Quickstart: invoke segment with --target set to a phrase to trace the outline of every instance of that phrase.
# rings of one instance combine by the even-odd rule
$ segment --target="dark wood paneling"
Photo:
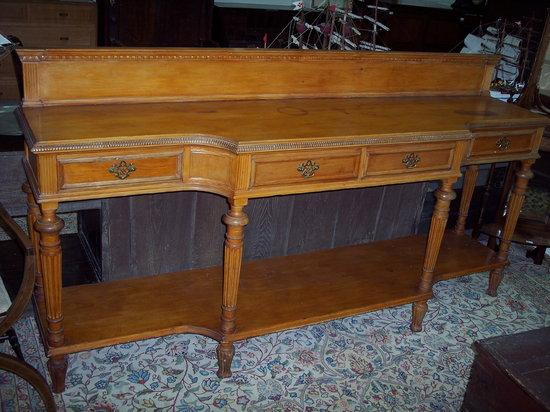
[[[63,249],[63,277],[62,282],[63,286],[71,286],[81,284],[95,283],[97,281],[93,269],[90,265],[83,249],[77,234],[66,234],[61,236],[61,245]],[[24,255],[19,245],[13,240],[0,241],[0,271],[1,279],[4,283],[10,297],[13,301],[20,287],[24,268]]]
[[[104,280],[111,280],[129,277],[132,273],[131,250],[131,242],[132,228],[130,209],[130,203],[129,198],[114,198],[102,201],[102,220],[101,224],[102,230],[102,274]]]
[[[245,210],[251,220],[245,231],[245,260],[251,260],[300,253],[334,247],[363,243],[415,233],[423,201],[424,183],[274,197],[251,200]],[[184,269],[213,266],[221,264],[223,256],[223,243],[225,228],[221,219],[228,207],[225,198],[213,194],[198,192],[179,192],[159,195],[149,195],[109,199],[103,201],[102,223],[103,279],[109,280],[177,271]]]
[[[168,193],[156,195],[136,196],[130,198],[132,217],[132,222],[144,222],[137,236],[133,233],[131,237],[132,265],[132,275],[138,275],[142,273],[164,273],[171,270],[174,262],[189,262],[191,253],[187,247],[194,234],[189,230],[195,220],[194,212],[195,196],[174,196]],[[138,236],[142,236],[153,241],[143,242]]]
[[[192,250],[191,263],[191,267],[206,267],[216,265],[221,265],[223,256],[223,242],[225,231],[225,227],[222,223],[221,219],[228,209],[227,201],[223,197],[207,193],[198,192],[196,195],[196,208],[193,226],[194,228],[192,242],[190,246]],[[181,193],[178,195],[185,195],[188,193]],[[175,261],[173,264],[178,265]]]
[[[399,207],[401,195],[403,189],[403,185],[392,185],[390,186],[385,186],[383,196],[383,205],[380,211],[377,223],[374,240],[390,239],[395,227],[398,222],[399,217],[402,212]]]
[[[250,221],[245,230],[245,260],[261,259],[273,256],[282,256],[287,254],[290,227],[289,223],[293,213],[294,203],[296,196],[277,196],[270,198],[263,198],[251,200],[249,205],[246,209],[247,214],[249,215]]]
[[[290,228],[287,252],[286,254],[295,254],[327,248],[331,247],[334,230],[334,225],[337,213],[338,199],[340,192],[321,192],[301,195],[295,197],[292,216],[289,222]]]
[[[399,204],[400,213],[392,232],[390,238],[402,237],[416,232],[417,226],[419,222],[426,193],[426,188],[427,184],[423,183],[414,183],[402,189]]]
[[[383,204],[383,199],[384,187],[372,187],[374,188],[348,190],[340,192],[336,225],[333,241],[333,246],[337,247],[362,243],[366,243],[373,240],[375,235],[378,218]]]

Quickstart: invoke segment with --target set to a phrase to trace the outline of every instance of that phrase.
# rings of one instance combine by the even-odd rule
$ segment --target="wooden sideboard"
[[[200,49],[99,49],[91,50],[18,50],[23,65],[25,98],[18,115],[26,140],[25,170],[28,178],[29,227],[35,227],[31,238],[40,252],[35,301],[55,391],[64,390],[68,354],[118,343],[176,333],[198,333],[218,340],[218,377],[229,377],[235,340],[407,303],[413,303],[411,329],[420,332],[434,282],[482,271],[490,271],[488,293],[496,293],[528,179],[547,119],[488,97],[488,89],[496,59],[488,56],[439,54]],[[222,218],[226,228],[223,266],[61,289],[60,231],[64,224],[55,214],[60,202],[182,190],[206,191],[226,197],[230,208]],[[244,227],[249,221],[244,209],[251,198],[426,181],[438,180],[440,185],[429,234],[242,263]],[[509,212],[498,254],[464,234],[464,226],[479,164],[514,160],[522,161],[508,207]],[[459,220],[454,230],[445,232],[449,206],[455,196],[452,185],[460,175],[461,165],[467,166]]]
[[[49,47],[95,47],[97,43],[97,27],[96,6],[95,2],[48,0],[0,0],[0,34],[16,36],[21,41],[24,47],[40,48]],[[20,100],[16,70],[10,57],[0,60],[0,100]]]

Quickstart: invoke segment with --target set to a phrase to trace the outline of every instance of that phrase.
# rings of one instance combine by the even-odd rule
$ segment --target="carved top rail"
[[[261,99],[308,97],[359,97],[376,96],[479,95],[487,93],[497,59],[493,56],[431,53],[414,53],[392,52],[387,53],[323,51],[231,49],[87,49],[17,50],[23,65],[24,85],[24,106],[100,103]]]

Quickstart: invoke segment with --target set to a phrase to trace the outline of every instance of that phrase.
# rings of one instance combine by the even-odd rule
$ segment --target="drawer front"
[[[157,154],[142,154],[117,156],[85,157],[58,156],[59,189],[64,189],[119,185],[173,181],[181,181],[182,172],[182,151]]]
[[[95,6],[90,4],[74,5],[76,4],[57,4],[53,3],[49,4],[45,3],[44,4],[37,3],[33,4],[29,4],[28,18],[31,23],[53,24],[60,25],[66,24],[69,25],[74,25],[84,23],[95,24]]]
[[[95,31],[92,26],[78,27],[31,27],[3,26],[7,32],[13,33],[18,37],[26,47],[91,47],[95,45]]]
[[[515,131],[511,132],[499,132],[492,134],[476,133],[471,149],[471,157],[484,156],[502,154],[509,154],[530,152],[533,146],[535,135],[535,131]]]
[[[13,1],[14,2],[0,2],[0,22],[26,24],[50,24],[61,25],[66,24],[70,25],[87,24],[96,24],[96,8],[95,4],[69,4],[57,3]]]
[[[347,149],[345,150],[321,151],[311,151],[307,150],[276,154],[260,154],[252,156],[252,169],[250,187],[277,186],[292,184],[307,184],[320,182],[353,180],[358,179],[361,155],[361,149]]]
[[[5,2],[7,3],[0,2],[0,22],[6,22],[25,23],[27,20],[27,5],[22,2]],[[5,34],[12,34],[6,31]]]
[[[397,174],[439,170],[444,171],[450,170],[454,155],[455,145],[452,143],[448,144],[418,145],[391,148],[387,147],[370,151],[367,163],[366,176],[391,175]]]

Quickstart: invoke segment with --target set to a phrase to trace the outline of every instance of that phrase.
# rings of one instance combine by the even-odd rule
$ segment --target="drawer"
[[[181,181],[182,172],[182,151],[171,152],[104,156],[76,157],[64,155],[58,157],[58,183],[59,189],[120,185],[140,183],[152,183],[170,181]]]
[[[0,22],[26,23],[27,19],[27,5],[23,2],[19,2],[16,1],[12,2],[0,2]],[[12,34],[4,30],[2,31],[3,34]]]
[[[39,47],[43,48],[50,47],[91,47],[95,45],[95,29],[91,26],[75,27],[69,26],[65,27],[47,26],[40,27],[36,26],[21,27],[9,26],[3,26],[6,32],[14,33],[22,42],[25,47]]]
[[[439,170],[444,171],[450,170],[454,156],[455,148],[455,143],[437,143],[439,144],[409,145],[395,147],[387,146],[383,148],[371,149],[368,156],[366,172],[366,176],[372,176],[430,171],[435,171]]]
[[[95,24],[96,18],[95,5],[91,4],[79,4],[34,3],[30,3],[28,11],[28,18],[30,23],[49,24],[64,25],[62,24],[74,25],[83,24],[81,23]]]
[[[510,154],[530,152],[532,151],[535,135],[535,131],[531,130],[525,131],[506,131],[486,133],[476,133],[471,147],[470,157],[474,157],[500,154]]]
[[[252,166],[250,187],[277,186],[292,184],[306,184],[320,182],[353,180],[358,178],[361,154],[361,149],[349,149],[339,150],[312,151],[306,150],[275,154],[258,154],[252,156]]]

